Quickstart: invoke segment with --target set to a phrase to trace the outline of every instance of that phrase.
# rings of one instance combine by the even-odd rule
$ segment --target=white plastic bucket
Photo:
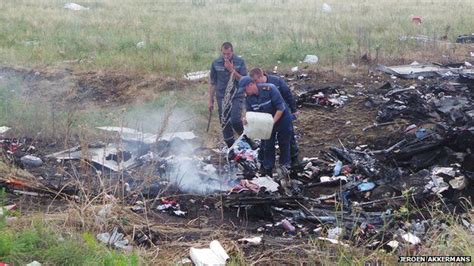
[[[273,127],[273,119],[272,115],[267,113],[253,112],[247,112],[246,115],[247,124],[245,127],[245,133],[249,138],[253,139],[257,139],[266,140],[271,138],[272,131]]]

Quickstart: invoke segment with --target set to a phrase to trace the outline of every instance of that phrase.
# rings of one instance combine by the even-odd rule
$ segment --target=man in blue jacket
[[[241,116],[244,97],[243,92],[238,92],[238,82],[241,76],[247,75],[247,69],[244,60],[233,53],[233,47],[231,43],[226,42],[221,45],[221,56],[214,61],[211,66],[210,71],[209,101],[208,106],[210,112],[212,112],[214,108],[214,99],[217,98],[219,116],[223,133],[224,139],[228,147],[231,147],[234,142],[234,132],[241,136],[243,129]],[[229,82],[233,83],[231,88],[228,88]],[[225,99],[227,95],[229,101],[226,104]]]
[[[274,85],[279,91],[286,104],[289,108],[291,112],[293,119],[296,119],[297,111],[296,107],[296,103],[292,93],[287,84],[281,77],[274,75],[268,75],[260,68],[253,68],[249,74],[253,81],[257,83],[270,83]],[[290,144],[290,150],[291,164],[296,165],[299,163],[298,158],[298,153],[299,151],[294,133],[293,133],[291,137]],[[262,146],[261,148],[262,153],[259,153],[259,159],[262,160],[263,152]]]
[[[291,114],[280,93],[274,85],[269,83],[256,83],[248,76],[243,76],[239,82],[239,86],[242,92],[245,92],[246,98],[246,110],[248,111],[268,113],[273,116],[274,122],[272,134],[270,140],[264,140],[262,144],[264,148],[264,156],[262,166],[262,173],[271,176],[275,163],[275,140],[278,139],[280,151],[279,163],[281,167],[289,168],[291,163],[290,152],[290,141],[293,134],[293,127]]]

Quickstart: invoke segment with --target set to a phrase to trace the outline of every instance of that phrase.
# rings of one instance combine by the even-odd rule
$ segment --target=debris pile
[[[346,93],[346,92],[338,88],[330,87],[326,87],[318,89],[312,89],[304,90],[298,93],[297,96],[296,102],[299,107],[324,107],[328,106],[333,107],[341,107],[354,96]]]

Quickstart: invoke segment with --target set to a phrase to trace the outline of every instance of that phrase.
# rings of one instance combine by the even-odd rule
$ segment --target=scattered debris
[[[417,25],[421,25],[422,23],[422,17],[420,16],[412,16],[411,20],[413,24]]]
[[[0,216],[3,216],[5,212],[12,211],[10,210],[15,210],[17,206],[14,204],[10,205],[8,205],[6,206],[0,207]]]
[[[351,247],[347,244],[342,242],[335,239],[328,238],[322,237],[318,237],[319,240],[322,240],[327,241],[333,244],[341,245],[345,247]]]
[[[8,132],[11,128],[5,126],[1,126],[0,129],[0,135],[2,135]]]
[[[136,46],[138,49],[142,49],[145,48],[146,44],[145,41],[140,41],[142,42],[138,42],[136,45]]]
[[[331,13],[332,11],[332,9],[330,5],[326,3],[323,3],[321,7],[321,11],[324,13]]]
[[[315,64],[318,63],[319,59],[318,56],[314,55],[306,55],[303,61],[305,63],[311,64]]]
[[[244,238],[238,239],[238,243],[240,243],[244,245],[256,245],[256,246],[261,244],[262,242],[262,236],[256,236],[254,237]]]
[[[406,241],[413,245],[417,245],[421,243],[421,240],[416,236],[410,233],[407,233],[403,235],[402,234],[402,238]]]
[[[129,245],[129,241],[128,240],[124,238],[124,234],[120,233],[119,233],[117,228],[114,228],[112,232],[113,233],[107,233],[109,232],[99,234],[97,235],[97,239],[103,243],[116,248],[121,249],[128,251],[132,251],[132,246]]]
[[[342,107],[351,97],[344,92],[332,87],[325,87],[320,89],[312,89],[298,93],[297,96],[296,102],[298,106],[313,107],[320,106],[322,107],[326,106],[337,107]]]
[[[85,7],[75,3],[66,3],[64,6],[65,9],[73,10],[74,11],[87,10],[90,8],[86,7]]]
[[[391,240],[393,241],[390,241],[386,244],[389,246],[394,250],[398,248],[399,244],[399,242],[395,240]]]
[[[420,64],[416,64],[404,65],[387,67],[382,65],[378,66],[380,70],[388,74],[407,79],[411,79],[421,77],[427,78],[440,76],[450,71],[448,70],[450,69],[439,66],[430,64]]]
[[[457,37],[456,42],[457,43],[474,43],[474,33],[469,35],[468,34],[464,35],[461,35]]]
[[[21,161],[24,167],[29,168],[38,167],[42,165],[43,164],[43,160],[42,162],[41,158],[31,155],[26,155],[22,157],[21,156]]]
[[[216,239],[209,244],[209,248],[202,248],[202,249],[191,247],[190,252],[190,257],[195,266],[214,265],[226,265],[226,263],[230,258],[228,254]]]
[[[200,71],[187,73],[184,77],[186,79],[191,81],[198,80],[209,77],[210,71],[208,70],[204,70],[206,71]]]

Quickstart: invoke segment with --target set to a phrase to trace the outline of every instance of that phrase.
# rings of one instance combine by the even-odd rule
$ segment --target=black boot
[[[266,169],[263,167],[261,167],[259,171],[260,176],[267,176],[272,177],[273,174],[271,169]]]

